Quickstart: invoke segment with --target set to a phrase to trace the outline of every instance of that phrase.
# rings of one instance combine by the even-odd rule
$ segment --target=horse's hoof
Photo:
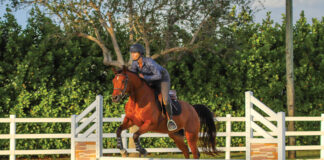
[[[128,155],[128,153],[126,149],[121,149],[120,152],[122,155]]]
[[[147,155],[147,153],[142,154],[140,152],[139,156],[141,159],[142,155],[144,159]]]
[[[143,157],[146,157],[148,153],[146,150],[147,149],[141,149],[139,152],[139,156],[140,158],[143,154]]]

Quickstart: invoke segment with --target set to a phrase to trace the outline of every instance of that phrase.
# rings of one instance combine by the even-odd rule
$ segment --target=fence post
[[[76,120],[76,115],[72,115],[71,118],[71,160],[75,160],[75,146],[76,130],[77,125]]]
[[[129,137],[128,138],[128,148],[130,149],[134,149],[136,148],[134,140],[131,136]],[[137,130],[138,132],[139,127],[135,125],[129,128],[129,132],[128,133],[134,134]],[[129,152],[128,157],[138,157],[139,155],[139,153],[130,153]]]
[[[251,102],[251,96],[253,96],[253,92],[249,91],[245,92],[245,118],[246,138],[246,158],[247,160],[250,159],[251,155],[251,147],[250,138],[254,137],[253,136],[253,130],[251,126],[252,117],[251,116],[251,109],[253,108],[253,104]]]
[[[324,144],[324,133],[323,135],[324,129],[324,121],[323,117],[324,119],[324,114],[321,114],[322,119],[321,122],[321,133],[322,131],[321,138],[321,148],[322,146],[320,158],[323,159],[324,159],[324,148],[323,150]]]
[[[15,144],[16,146],[15,139],[16,129],[16,125],[15,121],[16,115],[10,115],[10,160],[15,160]]]
[[[96,119],[96,137],[96,158],[99,159],[102,155],[102,150],[103,146],[102,139],[103,141],[102,136],[103,130],[102,128],[103,124],[102,120],[103,116],[103,97],[100,95],[99,94],[96,98],[97,103],[96,108],[96,114],[97,112]]]
[[[127,140],[128,139],[127,134],[127,130],[123,130],[125,131],[121,131],[123,132],[121,133],[123,146],[126,150],[128,149]],[[123,115],[122,113],[121,118],[124,119],[126,115],[124,113]],[[127,155],[125,153],[121,153],[122,155],[122,157],[126,157]],[[123,123],[123,120],[122,121]]]
[[[278,159],[283,160],[285,160],[285,134],[286,130],[285,123],[285,112],[279,112],[278,114],[277,112],[278,120],[278,142],[279,140],[278,145]]]
[[[228,114],[226,116],[226,146],[225,159],[230,159],[230,155],[231,139],[231,116],[232,115]]]

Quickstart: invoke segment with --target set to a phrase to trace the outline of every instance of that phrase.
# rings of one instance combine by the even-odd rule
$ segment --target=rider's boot
[[[167,127],[169,131],[173,131],[177,129],[177,126],[175,122],[173,121],[172,116],[172,111],[170,103],[169,103],[164,107],[166,107],[167,115],[168,113],[168,118]]]

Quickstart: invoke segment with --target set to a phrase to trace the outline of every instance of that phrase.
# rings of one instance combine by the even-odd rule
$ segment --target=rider
[[[156,83],[160,85],[163,99],[163,103],[166,108],[167,114],[168,112],[168,119],[167,126],[169,131],[173,131],[177,129],[177,125],[176,124],[172,119],[172,112],[170,102],[170,98],[168,94],[170,89],[170,79],[168,71],[152,59],[144,56],[145,51],[143,46],[140,44],[136,43],[131,46],[130,49],[132,61],[132,65],[130,71],[137,73],[138,73],[139,77],[140,77],[146,81],[151,84]]]

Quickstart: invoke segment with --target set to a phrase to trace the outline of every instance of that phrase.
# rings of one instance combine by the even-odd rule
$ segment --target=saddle
[[[182,110],[181,105],[177,99],[176,93],[175,90],[171,90],[170,89],[169,94],[171,100],[170,102],[172,113],[173,116],[180,115]],[[162,113],[166,115],[166,110],[164,104],[162,102],[162,95],[160,91],[159,90],[155,90],[155,96],[157,105],[159,109]]]

